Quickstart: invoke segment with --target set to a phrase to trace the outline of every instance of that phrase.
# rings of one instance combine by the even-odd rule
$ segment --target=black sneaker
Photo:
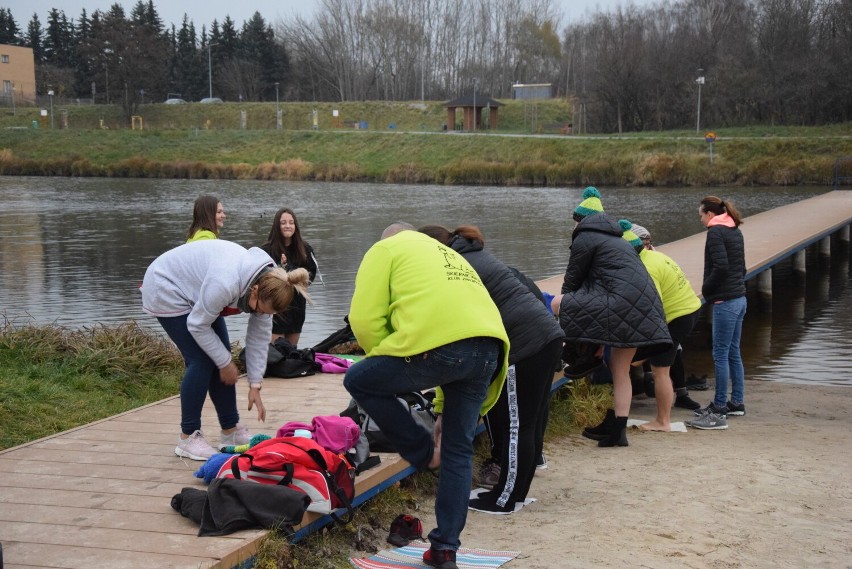
[[[458,569],[456,562],[456,552],[451,550],[430,548],[423,553],[423,560],[426,565],[440,569]]]
[[[695,410],[701,407],[700,403],[697,402],[690,398],[688,394],[686,395],[680,395],[675,398],[674,406],[690,410]]]
[[[686,386],[688,390],[703,391],[708,390],[709,388],[708,378],[706,374],[699,377],[691,373],[686,380]]]
[[[484,462],[479,471],[478,476],[478,485],[491,489],[499,483],[501,472],[501,466],[491,459],[489,459]]]
[[[746,413],[746,411],[744,403],[735,404],[731,401],[727,401],[727,416],[744,416]]]
[[[423,539],[422,532],[422,524],[420,520],[413,516],[405,514],[401,514],[391,523],[390,531],[387,542],[398,547],[403,547],[408,545],[412,539]]]
[[[728,409],[727,405],[720,408],[716,406],[714,402],[711,402],[707,407],[695,409],[694,414],[699,417],[706,414],[711,413],[718,415],[721,417],[725,417],[728,413]]]

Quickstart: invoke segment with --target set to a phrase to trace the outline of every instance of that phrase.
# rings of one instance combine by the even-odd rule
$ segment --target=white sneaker
[[[252,436],[248,428],[241,424],[237,424],[235,430],[228,434],[221,432],[220,435],[220,441],[219,446],[220,450],[228,446],[235,446],[246,445],[250,443]]]
[[[178,456],[200,461],[205,461],[218,452],[208,442],[200,430],[196,430],[192,435],[185,439],[179,437],[178,444],[175,449],[175,454]]]

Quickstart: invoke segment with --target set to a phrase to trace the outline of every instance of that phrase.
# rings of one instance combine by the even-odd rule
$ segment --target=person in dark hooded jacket
[[[599,442],[602,447],[627,446],[626,427],[632,396],[630,365],[639,348],[648,355],[668,349],[672,343],[667,327],[661,301],[651,278],[631,246],[622,238],[623,230],[616,220],[604,213],[598,190],[590,186],[583,192],[584,201],[574,210],[574,218],[578,223],[572,235],[571,253],[561,290],[563,294],[554,298],[552,305],[564,332],[566,341],[611,346],[610,368],[613,376],[614,409],[609,409],[602,424],[584,430],[583,435]]]
[[[499,434],[494,438],[499,444],[501,470],[499,480],[491,491],[482,490],[472,497],[469,506],[473,510],[493,514],[511,514],[523,507],[534,476],[539,451],[538,434],[545,431],[541,422],[547,419],[546,409],[555,368],[561,354],[563,334],[555,319],[540,299],[503,263],[484,249],[484,236],[476,226],[462,226],[453,231],[438,225],[428,225],[418,230],[461,254],[476,271],[498,309],[510,343],[509,361],[510,371],[497,402],[488,413],[491,428]]]

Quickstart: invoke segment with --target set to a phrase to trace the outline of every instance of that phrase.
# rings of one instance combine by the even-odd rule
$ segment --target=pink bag
[[[361,433],[360,428],[355,421],[348,417],[332,416],[315,416],[310,424],[293,421],[286,423],[278,429],[276,437],[291,437],[297,429],[303,429],[311,432],[313,439],[322,447],[336,453],[344,453],[357,445]]]
[[[312,423],[314,427],[314,437],[320,445],[336,453],[344,453],[357,445],[361,434],[360,428],[354,420],[348,417],[334,416],[318,416],[313,418]]]
[[[301,429],[309,431],[311,434],[311,438],[313,438],[314,430],[314,426],[311,424],[294,421],[286,423],[279,428],[276,434],[276,437],[289,437],[294,436],[295,431]]]
[[[338,357],[330,354],[320,353],[315,353],[315,359],[316,363],[321,365],[321,371],[325,373],[345,373],[347,369],[354,363],[348,359]]]

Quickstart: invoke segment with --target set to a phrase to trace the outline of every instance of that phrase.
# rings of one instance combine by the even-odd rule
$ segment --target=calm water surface
[[[438,222],[451,228],[468,222],[482,227],[490,251],[536,280],[564,272],[572,227],[571,212],[581,198],[582,188],[533,188],[410,186],[300,182],[146,180],[0,177],[0,315],[13,324],[52,323],[74,328],[136,320],[141,325],[159,331],[157,320],[142,313],[138,288],[147,265],[161,252],[183,243],[195,197],[205,192],[219,196],[228,215],[222,237],[248,247],[265,242],[275,210],[286,205],[297,211],[304,235],[317,252],[321,275],[310,289],[316,304],[310,308],[300,344],[310,347],[344,325],[360,259],[388,224],[400,219],[418,225]],[[775,276],[786,280],[769,304],[751,298],[744,349],[750,379],[852,385],[852,311],[848,247],[845,255],[834,256],[831,264],[812,259],[807,278],[799,283],[783,267]],[[695,212],[700,197],[719,190],[634,188],[602,190],[606,210],[646,226],[659,244],[703,231]],[[724,190],[746,216],[823,193],[827,188],[733,188]],[[690,372],[712,374],[712,361],[699,332],[687,360]],[[232,341],[244,339],[246,316],[227,318]]]

